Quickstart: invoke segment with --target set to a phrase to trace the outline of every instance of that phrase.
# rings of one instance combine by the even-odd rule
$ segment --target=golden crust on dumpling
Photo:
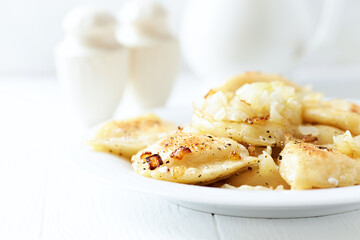
[[[164,121],[158,117],[152,114],[147,114],[139,117],[123,120],[116,120],[110,121],[102,125],[94,139],[89,143],[93,146],[94,150],[108,152],[130,158],[139,151],[157,141],[162,137],[166,136],[170,132],[176,130],[176,126],[172,123]]]
[[[201,184],[210,183],[229,176],[243,168],[250,166],[258,161],[255,157],[250,157],[246,148],[240,144],[228,138],[214,137],[210,135],[198,135],[178,132],[161,140],[149,147],[139,152],[131,159],[133,169],[140,175],[157,179],[181,183],[196,184]]]
[[[216,121],[207,116],[206,116],[199,112],[195,112],[193,116],[192,127],[205,134],[212,134],[216,136],[230,138],[238,142],[249,144],[252,144],[256,146],[282,146],[285,139],[285,131],[292,133],[292,134],[296,132],[295,128],[286,128],[282,125],[277,123],[271,122],[266,119],[255,119],[246,123],[242,122],[228,121]]]
[[[285,147],[279,155],[280,163],[280,168],[279,170],[281,175],[291,187],[291,189],[298,190],[316,188],[326,188],[348,186],[360,184],[360,159],[353,158],[337,150],[330,148],[299,141],[291,141],[285,145]]]

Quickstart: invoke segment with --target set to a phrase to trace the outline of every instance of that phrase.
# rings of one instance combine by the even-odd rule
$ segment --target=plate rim
[[[136,174],[131,167],[131,163],[128,159],[106,153],[91,151],[87,148],[82,150],[80,154],[86,154],[87,157],[80,157],[76,158],[76,162],[81,170],[112,185],[119,186],[128,189],[172,199],[190,202],[226,205],[230,206],[278,208],[313,207],[355,204],[360,203],[360,185],[323,189],[301,190],[281,190],[277,191],[261,190],[228,189],[178,183],[159,180],[146,177]],[[93,166],[102,166],[108,163],[115,164],[119,171],[115,181],[111,176],[97,173],[93,171]],[[94,164],[91,169],[83,166],[92,161]]]

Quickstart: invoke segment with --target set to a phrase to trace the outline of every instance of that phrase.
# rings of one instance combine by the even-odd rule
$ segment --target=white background
[[[26,73],[50,73],[54,73],[53,52],[55,46],[63,37],[61,26],[62,19],[71,8],[78,5],[93,4],[104,7],[116,15],[127,0],[105,0],[101,1],[73,0],[63,0],[59,1],[55,0],[18,0],[14,1],[6,0],[1,0],[0,5],[0,72],[13,74]],[[180,0],[160,0],[169,11],[171,28],[177,31],[182,10],[186,1]]]
[[[117,14],[127,0],[106,0],[100,1],[88,0],[64,0],[60,1],[52,0],[18,0],[14,1],[6,0],[2,0],[0,5],[0,73],[11,74],[27,73],[36,74],[54,74],[53,51],[55,45],[62,39],[63,35],[61,27],[61,21],[68,11],[74,6],[86,4],[95,4],[103,7],[109,10],[112,14]],[[352,64],[360,62],[360,14],[360,2],[356,0],[343,0],[344,11],[341,16],[343,20],[340,27],[334,25],[332,29],[331,38],[328,43],[321,52],[305,62],[305,65],[324,65],[320,63],[331,61],[337,64]],[[181,22],[181,15],[185,9],[186,0],[158,0],[168,9],[170,24],[175,34],[179,33]],[[319,18],[322,0],[302,0],[307,1],[311,18],[310,22],[309,31],[313,31]],[[339,52],[344,53],[339,55]]]

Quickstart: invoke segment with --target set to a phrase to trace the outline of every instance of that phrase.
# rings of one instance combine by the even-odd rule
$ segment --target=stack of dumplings
[[[142,176],[179,183],[205,185],[233,189],[258,190],[299,190],[350,186],[360,184],[360,135],[360,106],[343,100],[323,100],[323,95],[297,85],[279,75],[271,75],[249,72],[230,79],[224,85],[209,91],[200,103],[195,106],[191,123],[187,126],[180,127],[165,121],[154,115],[150,114],[127,120],[116,120],[105,123],[90,143],[95,150],[113,153],[129,159],[135,172]]]

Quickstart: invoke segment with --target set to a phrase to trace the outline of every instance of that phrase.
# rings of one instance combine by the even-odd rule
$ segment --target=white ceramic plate
[[[76,161],[80,167],[95,176],[103,179],[112,184],[138,191],[152,194],[160,196],[186,207],[201,211],[219,214],[237,216],[265,218],[282,218],[305,217],[319,216],[333,214],[354,210],[360,208],[360,186],[347,187],[330,189],[299,191],[254,191],[223,189],[174,183],[157,180],[144,177],[138,175],[132,170],[130,162],[125,159],[105,153],[94,152],[85,146],[74,151]],[[189,120],[190,113],[184,109],[173,110],[165,109],[158,111],[154,111],[159,115],[171,120],[182,122]]]

